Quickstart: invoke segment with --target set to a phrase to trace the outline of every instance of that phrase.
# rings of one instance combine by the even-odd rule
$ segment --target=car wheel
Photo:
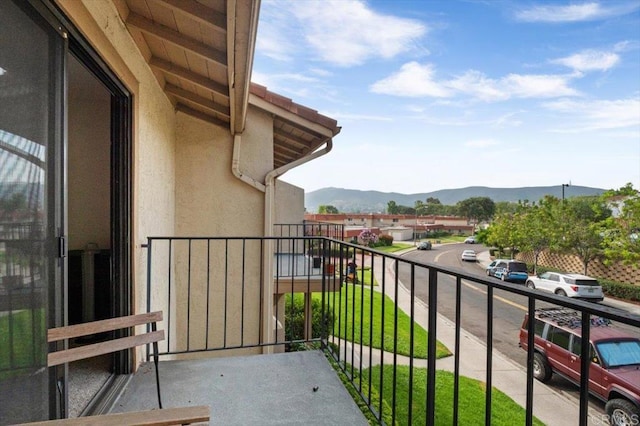
[[[559,290],[556,290],[555,294],[560,296],[564,296],[566,297],[567,295],[565,291],[561,289],[557,289]]]
[[[533,366],[533,377],[538,380],[542,382],[546,382],[550,379],[552,375],[552,371],[544,355],[539,352],[534,353]]]
[[[612,399],[606,403],[605,408],[606,412],[609,416],[610,424],[620,426],[635,425],[640,417],[640,409],[629,401],[624,399]]]
[[[532,281],[528,280],[530,281],[526,281],[526,286],[530,289],[535,290],[535,285]]]

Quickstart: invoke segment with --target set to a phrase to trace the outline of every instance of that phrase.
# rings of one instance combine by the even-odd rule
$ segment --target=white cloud
[[[559,64],[580,72],[593,71],[605,71],[615,66],[620,61],[620,57],[616,53],[610,52],[591,50],[587,50],[562,58],[552,60],[551,63]]]
[[[580,93],[568,86],[569,81],[574,76],[564,75],[530,75],[510,74],[497,80],[489,78],[479,71],[470,70],[460,76],[450,80],[436,80],[434,67],[430,64],[421,65],[416,62],[411,62],[403,65],[399,71],[371,85],[370,90],[375,93],[406,97],[427,97],[446,98],[458,95],[466,95],[482,101],[491,102],[501,101],[513,98],[549,98],[565,96],[576,96]]]
[[[555,129],[555,131],[571,133],[597,130],[622,128],[634,126],[640,126],[640,98],[634,99],[583,101],[576,101],[567,99],[563,99],[543,104],[543,106],[552,111],[564,113],[570,116],[575,116],[567,127],[562,129]]]
[[[370,90],[374,93],[408,97],[448,97],[453,94],[445,87],[433,79],[435,72],[431,64],[420,65],[416,62],[410,62],[403,65],[399,71],[382,80],[379,81],[370,86]]]
[[[587,2],[589,3],[562,5],[553,5],[535,6],[531,8],[519,10],[515,15],[518,20],[529,22],[547,22],[551,23],[591,21],[604,19],[629,13],[640,7],[636,2],[625,2],[619,3],[608,2],[606,7],[598,2]]]
[[[501,84],[508,93],[513,97],[526,98],[549,98],[565,96],[574,96],[579,95],[579,92],[567,86],[570,76],[554,75],[530,75],[510,74],[501,79]]]
[[[416,20],[380,14],[371,9],[367,3],[361,0],[293,1],[263,1],[257,51],[275,59],[285,60],[299,52],[312,53],[318,59],[335,65],[347,67],[361,64],[372,58],[381,58],[388,59],[417,48],[417,41],[427,33],[427,26]]]
[[[470,70],[461,76],[443,83],[461,93],[469,95],[481,100],[489,102],[494,101],[504,100],[509,98],[509,94],[503,91],[499,86],[499,82],[488,78],[479,71]]]

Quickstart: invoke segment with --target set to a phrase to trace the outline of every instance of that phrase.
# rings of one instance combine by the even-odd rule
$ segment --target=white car
[[[475,244],[477,242],[475,236],[468,236],[464,241],[465,244]]]
[[[469,261],[476,262],[477,260],[476,252],[473,250],[464,250],[461,255],[461,260],[464,261]]]
[[[527,279],[526,286],[532,289],[536,289],[554,293],[558,295],[586,300],[599,302],[604,299],[602,288],[598,281],[594,278],[579,274],[566,274],[554,272],[546,272],[536,276],[532,276]]]

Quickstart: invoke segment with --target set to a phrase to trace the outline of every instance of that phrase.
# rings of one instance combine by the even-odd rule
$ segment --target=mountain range
[[[351,213],[380,213],[385,212],[389,201],[395,201],[397,205],[413,207],[418,200],[425,202],[428,197],[438,198],[443,205],[454,205],[458,202],[473,197],[489,197],[495,202],[515,202],[527,200],[531,202],[536,202],[548,195],[561,198],[563,194],[567,198],[578,196],[597,195],[604,193],[604,189],[580,186],[558,186],[507,188],[496,188],[477,186],[463,188],[439,190],[427,193],[405,194],[393,192],[368,191],[330,187],[305,193],[305,207],[307,212],[316,213],[319,205],[331,205],[337,208],[340,212]]]

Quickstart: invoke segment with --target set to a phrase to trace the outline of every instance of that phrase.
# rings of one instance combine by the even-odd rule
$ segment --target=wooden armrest
[[[194,423],[208,422],[210,419],[210,410],[209,406],[191,406],[185,407],[169,408],[145,411],[140,411],[125,413],[118,413],[48,421],[32,423],[27,424],[30,426],[36,426],[40,425],[45,426],[61,425],[72,426],[111,426],[115,425],[130,426],[159,426],[182,425]]]

